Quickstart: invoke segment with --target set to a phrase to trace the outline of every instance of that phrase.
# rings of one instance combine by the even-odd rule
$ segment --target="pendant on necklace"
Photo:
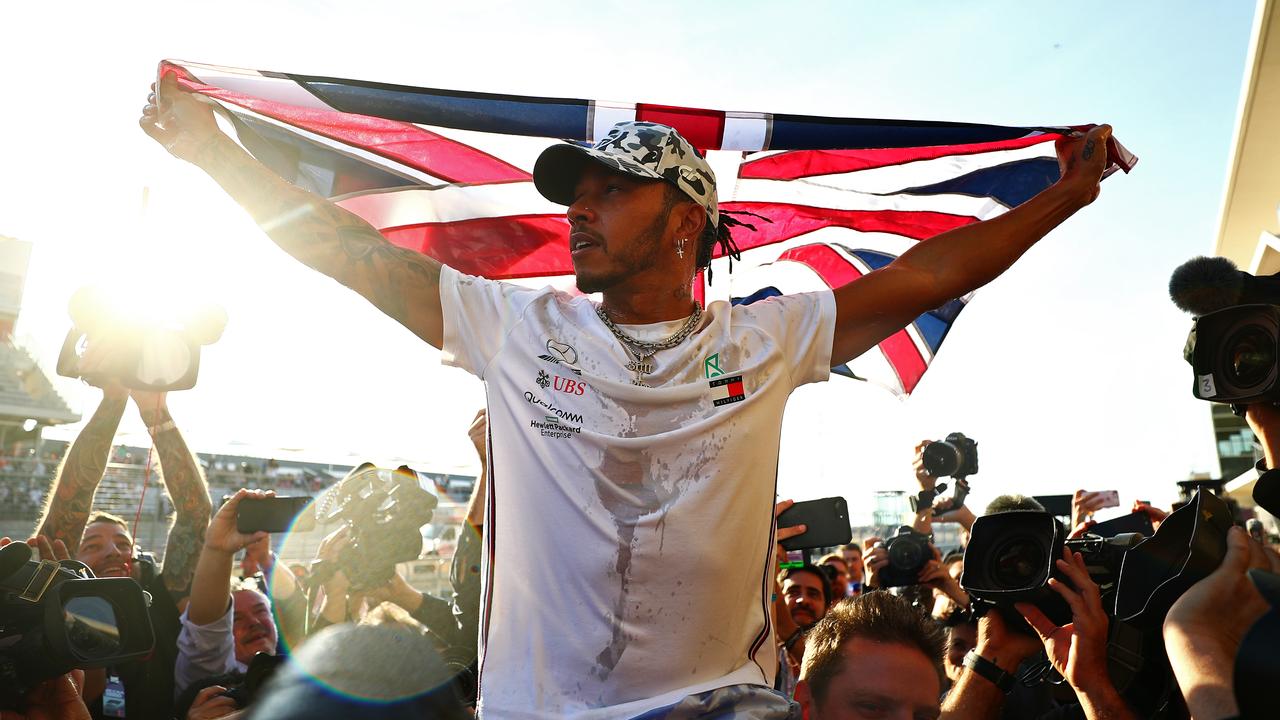
[[[644,376],[653,372],[654,368],[654,364],[650,361],[651,355],[637,356],[626,364],[626,369],[635,373],[635,377],[631,384],[642,387],[649,387],[644,381]]]

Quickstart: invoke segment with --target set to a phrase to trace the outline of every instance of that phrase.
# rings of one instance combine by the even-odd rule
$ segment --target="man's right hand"
[[[246,498],[263,499],[274,497],[274,491],[240,489],[217,511],[209,525],[206,536],[205,545],[206,549],[233,554],[250,544],[266,538],[270,535],[263,531],[248,534],[237,531],[237,517],[239,504]]]
[[[193,163],[198,150],[208,141],[221,135],[215,120],[211,103],[197,98],[191,93],[180,88],[174,74],[166,74],[157,85],[153,84],[139,122],[140,127],[174,156]]]
[[[916,478],[922,490],[933,490],[937,485],[937,478],[931,475],[925,467],[923,459],[923,453],[926,447],[933,442],[929,440],[924,440],[917,444],[913,461],[913,466]]]
[[[868,587],[877,588],[882,587],[879,572],[888,565],[889,559],[886,547],[881,542],[877,542],[864,553],[864,565],[866,572]]]

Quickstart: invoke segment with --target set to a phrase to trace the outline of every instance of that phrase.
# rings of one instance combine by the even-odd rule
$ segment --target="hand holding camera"
[[[1192,586],[1170,608],[1163,625],[1163,636],[1171,666],[1194,717],[1223,717],[1237,715],[1233,676],[1237,649],[1248,630],[1270,607],[1248,577],[1250,569],[1280,574],[1280,555],[1250,540],[1243,528],[1233,527],[1228,531],[1226,555],[1216,570]]]
[[[1100,588],[1090,577],[1083,555],[1063,547],[1062,558],[1055,561],[1056,568],[1068,582],[1052,577],[1047,582],[1049,589],[1061,596],[1071,609],[1071,621],[1060,626],[1053,622],[1034,604],[1018,603],[1014,606],[1040,637],[1050,661],[1061,676],[1068,681],[1080,697],[1111,686],[1106,669],[1108,628],[1109,622],[1103,607]]]

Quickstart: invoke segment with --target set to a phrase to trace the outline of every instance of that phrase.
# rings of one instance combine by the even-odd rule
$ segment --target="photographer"
[[[1250,539],[1242,528],[1232,527],[1228,533],[1226,555],[1216,570],[1193,586],[1173,604],[1163,623],[1163,637],[1169,662],[1192,717],[1196,720],[1217,720],[1236,716],[1240,711],[1236,695],[1235,662],[1241,641],[1254,623],[1268,611],[1269,606],[1248,576],[1250,570],[1280,573],[1280,554]],[[1245,417],[1262,447],[1266,468],[1275,468],[1280,460],[1280,409],[1269,403],[1257,403],[1247,406]]]
[[[178,638],[178,655],[175,668],[175,689],[179,695],[196,681],[213,676],[245,672],[252,657],[258,652],[275,653],[277,632],[266,596],[251,590],[241,590],[232,595],[231,588],[234,555],[243,548],[268,536],[266,532],[243,534],[236,529],[238,507],[244,498],[265,498],[274,496],[274,492],[240,489],[214,515],[196,567],[189,605],[181,617],[182,629]]]
[[[962,545],[976,517],[966,506],[963,501],[957,502],[955,496],[933,501],[933,495],[938,484],[938,478],[930,473],[925,460],[925,449],[934,442],[930,440],[922,440],[916,447],[912,464],[916,479],[921,488],[916,515],[915,525],[918,531],[931,535],[931,522],[955,522],[962,526]],[[926,509],[931,511],[926,519],[922,517]],[[930,502],[924,503],[923,498],[928,498]],[[956,480],[958,484],[966,481]]]
[[[97,577],[134,577],[153,598],[148,612],[155,634],[155,650],[149,659],[108,669],[104,700],[89,703],[95,717],[169,717],[174,696],[173,673],[179,629],[179,607],[185,602],[211,513],[211,504],[203,475],[169,413],[165,393],[126,389],[114,380],[94,378],[103,388],[103,401],[72,444],[57,475],[37,535],[64,542],[74,558],[86,564]],[[163,570],[138,554],[126,520],[100,511],[90,515],[95,491],[104,474],[116,432],[130,396],[147,427],[159,456],[164,483],[176,512],[166,543]],[[81,367],[89,376],[95,361],[87,353]]]
[[[1239,715],[1234,671],[1238,649],[1249,628],[1271,608],[1247,575],[1251,568],[1280,574],[1280,555],[1249,539],[1241,527],[1232,527],[1227,536],[1227,554],[1216,571],[1193,586],[1174,603],[1164,622],[1163,637],[1170,664],[1193,720],[1218,720]]]

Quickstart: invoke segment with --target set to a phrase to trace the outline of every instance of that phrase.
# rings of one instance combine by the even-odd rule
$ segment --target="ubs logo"
[[[587,384],[580,380],[576,380],[556,375],[552,376],[544,371],[539,370],[535,381],[538,386],[544,389],[551,387],[556,391],[561,393],[580,396],[584,395],[587,388]]]
[[[584,395],[587,385],[580,380],[575,380],[566,378],[556,375],[553,381],[553,389],[559,392],[579,396]]]

